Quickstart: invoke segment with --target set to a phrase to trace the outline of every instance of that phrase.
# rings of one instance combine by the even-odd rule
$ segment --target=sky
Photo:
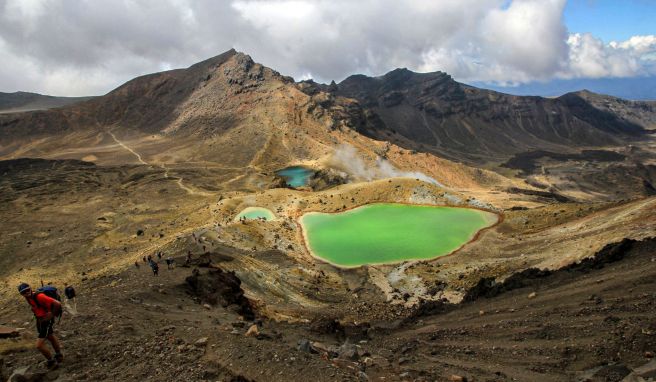
[[[650,78],[656,75],[656,0],[240,0],[118,0],[107,2],[88,0],[0,0],[0,92],[26,91],[65,96],[102,95],[139,75],[188,66],[233,48],[248,54],[255,60],[297,80],[312,78],[319,82],[340,81],[352,74],[381,75],[399,66],[419,72],[445,71],[459,81],[502,87],[518,87],[526,84],[559,81]]]

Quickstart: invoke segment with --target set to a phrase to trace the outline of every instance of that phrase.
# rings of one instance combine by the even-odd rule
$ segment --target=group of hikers
[[[21,283],[18,287],[18,291],[26,300],[30,306],[36,320],[36,327],[38,335],[36,347],[39,351],[46,359],[46,365],[48,369],[55,369],[64,359],[59,340],[54,333],[55,318],[60,320],[64,309],[63,308],[60,295],[55,287],[49,285],[43,286],[34,291],[28,283]],[[149,255],[142,258],[143,263],[147,263],[152,270],[154,275],[158,277],[159,267],[158,260],[161,261],[164,255],[160,250],[155,253],[156,260],[153,256]],[[74,304],[76,295],[75,289],[71,286],[65,285],[64,293],[68,300]],[[165,261],[169,270],[175,268],[175,261],[170,255],[163,261]],[[192,260],[192,251],[188,250],[185,260],[185,266],[190,265]],[[199,241],[202,242],[203,238],[198,238],[193,234],[194,241],[200,245]],[[75,314],[75,309],[68,305],[66,306],[70,313]],[[45,342],[49,341],[54,351],[54,356]],[[141,268],[138,259],[134,264],[136,268]],[[204,244],[202,249],[205,250]]]
[[[150,255],[142,257],[143,263],[147,263],[152,270],[154,275],[158,277],[159,267],[159,263]],[[166,266],[169,270],[175,268],[175,260],[170,256],[165,259]],[[163,256],[161,250],[156,253],[158,260],[161,260]],[[134,264],[136,268],[140,267],[138,259]],[[191,253],[189,250],[188,259]]]
[[[30,306],[36,321],[37,338],[36,347],[46,359],[46,366],[50,369],[56,368],[64,359],[59,340],[54,333],[54,326],[56,317],[61,320],[63,309],[60,296],[56,288],[50,285],[44,286],[33,291],[30,285],[26,283],[21,283],[18,287],[18,291],[26,300]],[[69,301],[75,301],[76,293],[73,287],[67,285],[64,290],[65,295]],[[54,356],[45,342],[49,341],[54,351]]]
[[[259,221],[266,222],[267,220],[267,218],[261,216],[253,218],[247,218],[246,216],[242,216],[238,218],[240,223],[244,224],[249,220],[255,220],[255,219]]]

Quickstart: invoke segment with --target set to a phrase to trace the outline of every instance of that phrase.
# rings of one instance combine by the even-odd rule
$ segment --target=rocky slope
[[[609,120],[594,110],[587,119],[588,94],[572,100],[551,100],[505,96],[458,85],[443,75],[395,73],[394,94],[377,86],[382,80],[352,79],[352,89],[361,89],[359,100],[340,93],[341,84],[298,83],[232,50],[193,67],[140,77],[99,98],[55,110],[0,114],[0,325],[25,328],[17,338],[0,341],[0,374],[12,372],[38,361],[28,310],[14,288],[21,281],[77,285],[80,306],[58,326],[66,347],[67,362],[50,375],[34,365],[35,380],[349,380],[522,380],[562,380],[587,373],[627,372],[642,365],[653,348],[654,284],[653,239],[618,247],[627,255],[600,265],[585,258],[608,252],[608,243],[651,238],[656,230],[656,197],[645,197],[654,174],[646,132],[650,113],[637,103]],[[297,218],[308,211],[338,212],[375,201],[480,208],[500,214],[500,222],[452,255],[425,261],[341,269],[310,256]],[[308,188],[283,188],[273,171],[289,164],[310,166],[320,175]],[[462,145],[421,145],[414,125],[420,105],[429,127],[438,120],[453,130],[429,130],[438,137],[460,137]],[[156,278],[144,264],[143,257],[161,252],[183,265],[189,251],[193,256],[190,267],[162,268]],[[253,205],[271,210],[277,220],[239,222],[234,216]],[[499,114],[499,124],[488,121],[477,138],[472,122],[488,120],[490,109]],[[483,159],[497,162],[487,169],[470,165]],[[528,153],[511,146],[500,152],[507,136]],[[567,117],[561,126],[555,122],[554,108]],[[388,125],[392,122],[402,124],[395,133]],[[437,155],[470,162],[467,166]],[[615,110],[621,101],[608,101]],[[606,147],[631,142],[634,146]]]
[[[505,158],[515,153],[537,149],[566,150],[594,146],[615,146],[644,136],[646,129],[653,127],[654,109],[650,103],[636,102],[615,103],[614,109],[596,107],[596,103],[590,103],[588,94],[571,93],[555,99],[514,96],[476,88],[458,83],[445,73],[415,73],[405,69],[398,69],[376,78],[356,74],[336,85],[323,87],[335,94],[357,100],[380,117],[381,124],[365,132],[369,135],[413,148],[452,158],[478,163],[484,163]],[[639,119],[629,117],[636,114],[635,110],[641,110]],[[644,122],[652,121],[647,127]]]

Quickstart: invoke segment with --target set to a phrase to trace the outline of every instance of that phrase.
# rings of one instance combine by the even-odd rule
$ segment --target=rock
[[[193,344],[198,347],[203,347],[207,345],[208,343],[208,338],[206,337],[204,337],[199,339]]]
[[[485,313],[485,311],[481,310],[479,312],[479,316],[483,316]]]
[[[457,375],[453,374],[455,375],[451,375],[448,380],[452,382],[467,382],[467,378],[462,376]]]
[[[5,326],[0,325],[0,338],[11,338],[20,336],[20,331],[15,328],[13,328]]]
[[[206,303],[202,305],[204,306],[203,307],[208,310],[212,309],[211,308],[211,305]]]
[[[251,320],[255,318],[254,309],[249,300],[244,296],[244,292],[241,287],[241,280],[236,276],[234,272],[228,272],[221,269],[213,269],[203,273],[194,268],[193,274],[185,279],[187,286],[192,295],[197,297],[211,305],[220,305],[225,308],[234,305],[236,312],[247,319]]]
[[[254,324],[250,326],[245,335],[245,336],[250,337],[255,337],[259,336],[260,333],[259,332],[258,326],[255,324]]]
[[[339,347],[338,352],[338,358],[343,359],[355,361],[357,361],[360,357],[357,346],[354,345],[347,342],[345,343]]]
[[[651,361],[644,365],[635,369],[634,372],[635,375],[645,378],[656,378],[656,360],[651,360]]]
[[[536,297],[537,296],[536,292],[534,292],[530,293],[527,297],[529,298],[527,299],[532,299]]]
[[[332,357],[337,356],[338,352],[338,348],[334,346],[325,344],[318,342],[311,342],[311,346],[314,351],[318,353],[325,353],[330,357]]]
[[[302,339],[298,341],[297,350],[302,352],[309,353],[316,353],[318,352],[314,349],[312,347],[309,340],[305,339]]]
[[[644,357],[647,358],[654,358],[654,353],[650,351],[646,351],[644,354]]]

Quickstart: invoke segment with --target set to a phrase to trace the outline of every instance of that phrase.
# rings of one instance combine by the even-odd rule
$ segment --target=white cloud
[[[63,0],[0,0],[0,55],[4,58],[0,70],[0,91],[24,90],[63,95],[102,94],[135,76],[168,68],[185,67],[234,47],[251,55],[257,61],[296,78],[307,78],[311,73],[320,81],[340,80],[353,73],[379,75],[400,66],[419,71],[446,71],[461,81],[484,81],[508,84],[555,78],[645,75],[656,73],[656,37],[636,36],[626,41],[605,44],[591,35],[568,35],[562,17],[565,0],[274,0],[138,0],[111,2],[70,2]]]
[[[651,75],[656,75],[656,68],[653,63],[653,55],[656,51],[656,36],[651,35],[645,36],[635,36],[623,42],[612,42],[608,44],[590,34],[573,34],[568,37],[569,55],[565,69],[557,74],[559,78],[572,78],[631,77]]]

